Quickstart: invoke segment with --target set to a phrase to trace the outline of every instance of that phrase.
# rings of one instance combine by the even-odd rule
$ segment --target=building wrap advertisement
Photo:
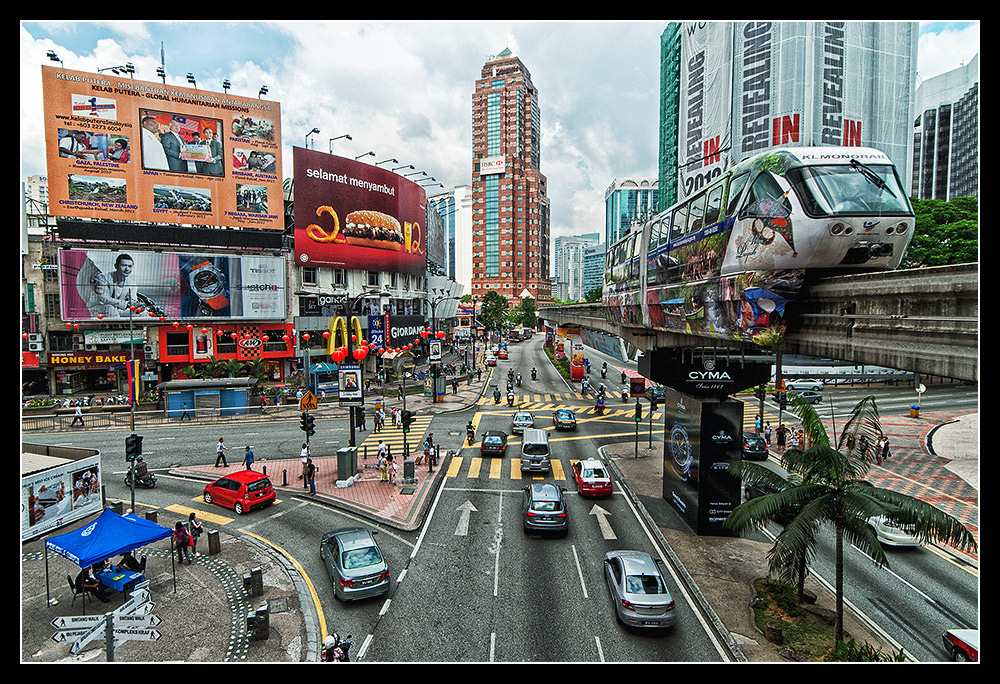
[[[682,25],[679,136],[680,146],[679,199],[690,197],[731,166],[760,152],[780,146],[832,146],[873,147],[886,153],[905,179],[910,177],[912,132],[918,27],[914,22],[686,22]]]
[[[349,159],[297,147],[294,151],[294,201],[295,257],[301,265],[326,266],[341,268],[396,272],[421,275],[426,271],[426,193],[422,187],[391,171]]]
[[[153,317],[174,321],[221,319],[228,320],[283,320],[286,316],[286,267],[284,258],[264,256],[228,256],[135,250],[128,251],[64,249],[59,252],[59,271],[61,315],[65,321],[125,320],[131,316]],[[141,307],[141,314],[129,309],[131,305]]]
[[[44,66],[42,72],[50,213],[55,216],[219,226],[283,229],[283,202],[280,157],[280,109],[277,103],[254,98]]]

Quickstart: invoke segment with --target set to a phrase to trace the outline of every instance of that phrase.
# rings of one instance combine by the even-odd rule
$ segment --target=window
[[[305,285],[317,285],[317,273],[315,267],[302,267],[302,283]]]
[[[753,182],[741,213],[741,217],[752,216],[772,216],[776,205],[784,210],[786,217],[791,211],[791,205],[780,186],[772,175],[767,172],[763,172]]]
[[[334,285],[342,286],[346,286],[347,282],[347,278],[346,269],[338,268],[333,268],[333,281]]]
[[[367,285],[369,286],[376,287],[380,286],[380,272],[374,271],[367,271]]]
[[[680,239],[684,235],[686,227],[688,210],[686,205],[677,208],[673,213],[670,234],[670,240],[673,241]]]
[[[720,218],[721,205],[724,187],[724,183],[719,183],[708,191],[707,203],[704,224],[709,225],[716,223]]]
[[[705,208],[706,196],[704,193],[695,197],[689,204],[689,217],[688,232],[691,233],[701,230],[703,226],[703,220],[705,213]]]
[[[737,204],[749,178],[749,173],[744,173],[734,178],[730,184],[728,200],[726,212],[726,216],[733,216],[736,210]]]

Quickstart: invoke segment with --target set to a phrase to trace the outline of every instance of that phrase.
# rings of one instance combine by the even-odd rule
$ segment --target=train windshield
[[[910,215],[912,211],[906,193],[900,185],[892,165],[871,165],[854,164],[850,165],[806,166],[788,169],[785,178],[791,183],[807,214],[818,217],[840,214],[882,215],[887,214]]]

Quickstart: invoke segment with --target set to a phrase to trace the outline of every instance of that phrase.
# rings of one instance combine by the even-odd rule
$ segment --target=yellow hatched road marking
[[[453,456],[447,472],[445,477],[452,478],[456,478],[458,475],[463,461],[463,457]]]
[[[164,508],[164,509],[187,517],[192,511],[196,513],[198,518],[211,523],[221,525],[227,524],[235,518],[200,511],[197,509],[191,508],[178,504],[173,504]],[[201,497],[195,497],[194,500],[202,501]]]

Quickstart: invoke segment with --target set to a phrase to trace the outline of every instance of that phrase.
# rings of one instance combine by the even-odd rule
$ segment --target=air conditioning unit
[[[74,351],[85,351],[85,348],[87,346],[81,343],[74,343],[73,346]]]
[[[43,333],[29,333],[28,338],[29,343],[43,343]]]
[[[91,344],[88,344],[84,345],[86,351],[97,351],[97,345]]]
[[[30,351],[35,352],[39,352],[44,351],[44,344],[41,342],[29,342],[28,346]]]

